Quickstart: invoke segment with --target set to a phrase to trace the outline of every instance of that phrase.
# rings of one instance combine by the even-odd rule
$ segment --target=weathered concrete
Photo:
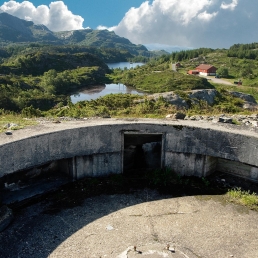
[[[256,171],[258,166],[257,152],[258,142],[258,132],[254,129],[248,129],[232,125],[223,125],[208,123],[188,121],[149,120],[149,119],[132,120],[126,119],[101,119],[94,120],[70,122],[57,124],[51,123],[16,131],[11,135],[1,134],[0,143],[0,178],[7,174],[39,166],[55,160],[69,159],[71,163],[71,171],[69,172],[75,179],[87,176],[95,176],[106,175],[112,173],[121,173],[123,168],[124,134],[138,134],[140,135],[157,134],[162,136],[161,166],[172,166],[178,173],[190,175],[205,176],[210,173],[216,168],[217,158],[234,161],[248,165],[250,169],[242,174],[238,170],[237,175],[243,176],[257,181]]]
[[[13,218],[13,213],[11,209],[6,206],[2,206],[0,209],[0,232],[2,231],[12,222]]]
[[[15,220],[5,231],[0,233],[0,257],[11,258],[17,257],[28,258],[67,258],[97,258],[101,257],[112,258],[150,257],[197,258],[257,258],[258,250],[258,213],[237,205],[225,202],[222,196],[191,196],[175,198],[168,196],[159,195],[157,192],[146,189],[132,194],[122,195],[103,195],[86,199],[82,205],[53,214],[49,214],[46,201],[27,208],[18,214]],[[133,251],[133,245],[142,255]],[[165,249],[168,244],[173,252]]]
[[[191,176],[204,177],[211,174],[213,172],[217,169],[217,158],[212,157],[198,154],[184,153],[179,153],[169,152],[167,153],[166,154],[166,167],[170,167],[174,171],[180,171],[180,175]]]

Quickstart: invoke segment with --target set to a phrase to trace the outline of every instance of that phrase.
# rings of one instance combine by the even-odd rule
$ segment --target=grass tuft
[[[258,196],[256,193],[252,193],[248,190],[249,191],[245,191],[240,188],[233,188],[235,189],[230,189],[227,194],[227,197],[228,195],[230,201],[236,203],[246,206],[254,210],[257,210],[258,212]]]

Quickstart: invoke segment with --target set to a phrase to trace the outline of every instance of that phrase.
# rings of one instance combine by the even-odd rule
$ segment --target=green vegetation
[[[17,75],[30,75],[35,76],[40,75],[49,70],[54,69],[59,72],[71,69],[75,69],[81,67],[85,67],[98,66],[103,68],[104,72],[108,72],[108,68],[106,64],[101,60],[95,56],[91,54],[87,53],[78,53],[72,54],[58,53],[37,51],[29,54],[24,54],[14,55],[7,59],[4,59],[0,67],[0,74],[9,74],[11,73]]]
[[[253,60],[258,58],[258,54],[257,50],[258,46],[258,43],[253,43],[249,44],[235,44],[229,48],[228,53],[227,51],[227,56],[230,57],[236,57],[242,59],[253,59]]]
[[[172,54],[172,58],[173,62],[180,61],[181,65],[178,71],[182,73],[187,73],[187,71],[193,69],[202,63],[207,64],[213,65],[217,68],[219,73],[222,73],[224,78],[228,78],[228,81],[232,82],[242,80],[244,86],[258,87],[258,58],[247,58],[246,56],[240,55],[234,54],[236,55],[230,54],[233,48],[236,54],[242,49],[247,48],[253,44],[241,44],[239,45],[235,45],[228,50],[226,49],[203,49],[203,48],[195,50],[180,51],[180,52]],[[249,50],[256,53],[256,49]],[[258,43],[254,43],[253,48],[254,46]]]
[[[172,91],[177,90],[182,90],[205,89],[214,88],[205,78],[197,77],[187,76],[183,74],[175,72],[170,69],[169,63],[165,63],[160,65],[154,65],[151,63],[148,64],[137,69],[129,70],[125,70],[115,69],[111,77],[114,81],[123,83],[123,84],[132,86],[139,90],[141,90],[150,93],[156,93]]]
[[[45,113],[46,116],[55,116],[84,117],[97,117],[95,116],[105,117],[109,116],[116,117],[139,117],[154,118],[163,117],[169,112],[175,112],[176,108],[173,106],[168,104],[165,100],[161,98],[156,102],[137,95],[125,94],[111,94],[99,98],[95,100],[87,101],[82,101],[75,104],[69,103],[69,106],[59,107],[54,108]]]
[[[48,58],[48,54],[51,58],[51,55],[61,55],[61,58],[65,58],[62,56],[70,55],[68,56],[77,54],[84,55],[88,54],[96,56],[104,62],[108,63],[126,61],[135,57],[126,50],[120,49],[106,48],[102,48],[91,46],[66,45],[47,45],[36,43],[31,43],[24,45],[8,45],[7,47],[0,49],[0,56],[3,62],[4,58],[15,57],[12,59],[16,59],[21,55],[33,59],[34,55],[37,62],[39,58]],[[142,58],[142,56],[137,56],[134,58]],[[81,62],[83,61],[79,60]]]
[[[183,51],[150,59],[146,65],[133,69],[117,69],[109,70],[103,60],[133,58],[127,51],[83,46],[52,46],[33,43],[25,46],[10,46],[0,51],[1,60],[0,69],[0,108],[6,112],[14,112],[22,117],[33,117],[44,116],[59,117],[63,116],[80,117],[110,116],[115,117],[143,117],[162,118],[166,115],[177,111],[177,107],[169,103],[163,97],[155,101],[143,96],[124,94],[111,94],[92,101],[83,101],[75,104],[71,103],[69,95],[81,88],[93,85],[101,85],[111,82],[119,82],[147,93],[157,93],[173,91],[187,102],[189,109],[180,108],[187,115],[212,115],[220,113],[251,113],[242,108],[243,100],[230,95],[227,91],[239,91],[252,95],[258,100],[258,69],[256,65],[257,60],[228,57],[228,50],[223,50],[202,49]],[[209,63],[217,67],[221,76],[226,77],[231,81],[237,80],[239,74],[247,76],[242,86],[232,86],[215,84],[202,77],[186,75],[186,71],[195,67],[201,63]],[[215,88],[219,93],[213,106],[208,105],[206,101],[194,101],[189,98],[186,91],[197,89],[214,89]],[[172,71],[171,61],[175,62],[176,60],[181,62],[178,72]],[[249,68],[252,68],[252,76],[246,75],[250,72]]]
[[[217,69],[216,73],[219,77],[224,78],[228,78],[229,75],[228,70],[227,68],[221,67]]]
[[[8,123],[13,123],[18,125],[14,127],[11,129],[14,130],[25,128],[24,127],[33,125],[37,124],[37,122],[32,120],[27,119],[23,117],[20,115],[9,113],[4,112],[4,110],[0,109],[0,132],[3,132],[7,130],[8,129],[7,126]]]
[[[4,75],[0,76],[0,108],[3,108],[7,110],[19,112],[24,108],[32,106],[41,110],[48,110],[59,103],[65,106],[69,101],[65,95],[74,91],[86,85],[101,84],[108,81],[102,68],[93,66],[91,67],[84,67],[72,70],[67,70],[59,73],[53,69],[46,72],[41,76],[25,76],[21,75],[17,76],[11,75]]]
[[[249,191],[245,191],[240,188],[233,188],[235,189],[230,189],[227,194],[227,197],[228,195],[230,201],[232,202],[246,206],[251,209],[256,210],[258,211],[258,196],[256,193],[252,193]]]

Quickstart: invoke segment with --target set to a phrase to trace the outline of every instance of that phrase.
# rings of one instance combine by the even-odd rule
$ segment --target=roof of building
[[[214,66],[205,64],[202,64],[197,67],[195,68],[198,69],[203,69],[207,70],[213,67],[216,68]]]

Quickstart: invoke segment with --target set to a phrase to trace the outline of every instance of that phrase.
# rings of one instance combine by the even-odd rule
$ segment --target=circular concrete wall
[[[257,176],[254,172],[258,166],[257,152],[258,142],[258,136],[257,132],[234,125],[230,125],[185,121],[153,120],[145,119],[135,120],[123,119],[119,120],[113,119],[101,119],[72,122],[65,122],[58,124],[48,123],[31,127],[26,129],[15,131],[11,135],[1,134],[0,145],[0,177],[18,171],[42,165],[55,160],[65,159],[77,157],[76,166],[77,174],[74,178],[79,178],[87,175],[82,172],[84,166],[91,166],[91,176],[112,173],[121,173],[123,170],[123,161],[124,133],[147,134],[157,134],[162,135],[162,166],[167,166],[179,159],[184,162],[190,156],[189,165],[193,160],[200,165],[211,164],[210,157],[223,159],[241,163],[252,166],[252,175]],[[199,174],[200,177],[206,174]],[[89,160],[94,160],[90,163],[89,164]]]

